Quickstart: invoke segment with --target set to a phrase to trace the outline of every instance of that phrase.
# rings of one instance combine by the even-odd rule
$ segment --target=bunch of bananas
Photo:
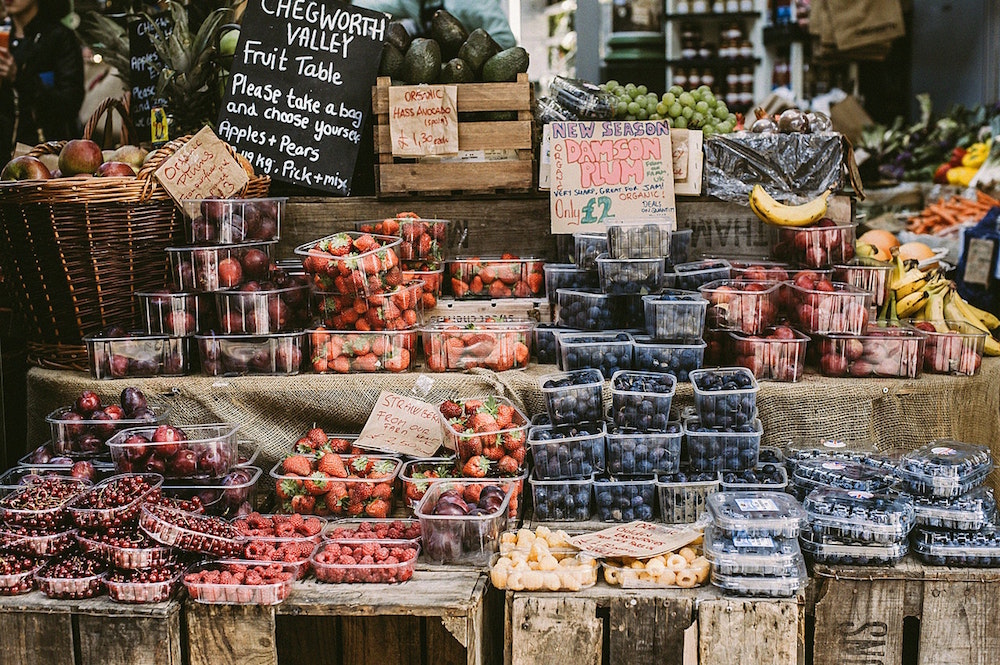
[[[954,283],[947,279],[938,267],[926,272],[917,267],[917,261],[905,261],[896,255],[894,259],[895,267],[890,277],[890,295],[877,316],[880,321],[896,322],[906,318],[930,322],[938,332],[949,332],[947,321],[964,322],[976,329],[987,333],[985,355],[1000,356],[1000,342],[991,334],[991,330],[1000,328],[1000,319],[991,313],[978,308],[965,301],[958,293]]]

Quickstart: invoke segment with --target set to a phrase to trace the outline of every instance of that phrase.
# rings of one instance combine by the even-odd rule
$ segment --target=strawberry
[[[341,257],[346,256],[350,253],[352,245],[351,237],[343,233],[334,236],[328,240],[322,241],[319,245],[320,249],[336,257]]]
[[[324,503],[331,512],[337,513],[341,512],[344,506],[344,502],[348,495],[346,484],[342,482],[330,482],[328,491],[324,496]]]
[[[497,411],[496,420],[498,428],[502,430],[507,428],[512,424],[513,418],[515,412],[513,407],[507,404],[497,404]]]
[[[431,254],[433,248],[433,244],[431,236],[425,233],[426,234],[421,235],[418,242],[417,252],[420,257],[426,257]]]
[[[462,470],[463,477],[478,478],[485,477],[489,471],[491,464],[487,458],[480,456],[473,456],[466,461]]]
[[[470,416],[474,414],[482,408],[483,408],[484,404],[483,400],[475,399],[468,399],[462,404],[465,414]]]
[[[470,281],[468,286],[468,290],[472,293],[477,295],[482,293],[484,288],[483,282],[477,274]]]
[[[352,482],[348,488],[348,496],[350,500],[366,501],[371,498],[373,491],[373,484],[365,482]]]
[[[515,458],[508,456],[504,456],[499,461],[497,465],[500,474],[505,475],[516,475],[519,471],[519,465]]]
[[[527,283],[531,293],[536,295],[541,294],[544,288],[544,275],[539,272],[533,272],[528,275]]]
[[[313,472],[311,461],[309,458],[303,455],[291,455],[284,460],[282,467],[284,472],[288,474],[292,474],[302,476],[308,476]]]
[[[483,446],[483,456],[492,461],[497,462],[505,456],[503,448],[500,446]]]
[[[486,433],[495,432],[499,430],[498,422],[494,416],[486,412],[477,412],[471,419],[470,424],[475,432],[480,433]]]
[[[314,427],[307,432],[306,437],[316,445],[313,447],[320,447],[325,445],[328,441],[328,436],[322,428]]]
[[[323,455],[317,463],[317,470],[329,476],[337,478],[346,478],[348,474],[347,470],[339,454],[328,452]]]
[[[386,370],[392,372],[399,372],[408,371],[410,364],[410,355],[408,350],[404,348],[399,350],[399,353],[388,358],[384,361],[383,365]]]
[[[368,515],[374,518],[386,518],[388,514],[390,506],[389,502],[383,499],[376,499],[367,504],[365,511]]]
[[[311,495],[316,496],[324,494],[328,491],[328,475],[318,471],[307,477],[304,481],[304,487],[306,492]]]
[[[282,479],[278,478],[276,482],[275,492],[277,499],[281,502],[286,502],[296,495],[302,493],[302,484],[294,480],[288,479]]]
[[[460,279],[452,278],[451,281],[453,295],[457,298],[463,298],[469,292],[469,285]]]
[[[373,490],[372,495],[374,498],[388,501],[392,495],[392,485],[388,483],[378,483]]]
[[[450,420],[454,418],[458,418],[463,415],[462,406],[452,400],[445,400],[439,407],[439,411],[445,419]]]
[[[351,366],[350,360],[345,356],[337,356],[330,365],[330,368],[337,373],[346,374],[350,372]]]
[[[513,263],[506,263],[497,265],[497,278],[506,285],[510,286],[516,283],[520,276],[520,265]]]
[[[524,464],[527,450],[522,447],[521,448],[508,452],[508,455],[514,459],[517,463],[519,467]]]
[[[315,496],[309,495],[298,495],[291,498],[291,509],[293,512],[305,514],[312,514],[314,511],[316,500]]]
[[[478,274],[479,278],[484,285],[488,285],[492,283],[497,279],[495,271],[492,266],[487,265],[480,270]]]
[[[385,273],[384,280],[387,286],[392,287],[397,287],[403,284],[404,280],[403,272],[397,267],[389,270]]]
[[[501,260],[509,261],[510,260],[517,260],[521,257],[515,254],[509,253],[503,253],[501,256]]]
[[[389,476],[395,467],[395,463],[389,460],[381,460],[373,465],[370,469],[367,477],[377,479],[389,477]]]
[[[471,483],[466,485],[463,491],[463,499],[468,503],[478,503],[482,491],[484,487],[484,485],[480,483]]]
[[[422,303],[425,309],[431,309],[437,306],[437,298],[433,292],[427,292],[422,295]]]
[[[412,243],[406,240],[405,240],[399,245],[398,250],[401,258],[408,261],[415,259],[415,255]]]
[[[329,442],[331,451],[342,454],[346,453],[352,448],[352,441],[344,438],[331,438]]]
[[[309,454],[314,452],[314,446],[312,441],[307,437],[301,437],[296,442],[293,448],[294,451],[301,454]]]
[[[368,252],[379,247],[379,245],[372,235],[366,233],[354,239],[353,243],[356,251],[360,253]]]
[[[489,285],[488,292],[491,297],[496,298],[509,298],[512,294],[511,290],[503,281],[495,281]]]
[[[368,373],[377,372],[381,365],[379,358],[375,355],[370,353],[363,356],[357,357],[351,362],[351,366],[355,371]]]
[[[346,505],[345,510],[347,514],[351,516],[355,516],[359,515],[364,512],[365,508],[364,504],[359,500],[349,499]]]
[[[512,288],[512,293],[515,298],[526,298],[531,297],[532,293],[527,283],[519,280]]]
[[[519,449],[524,450],[525,434],[523,430],[511,430],[504,433],[502,439],[503,449],[509,453]]]

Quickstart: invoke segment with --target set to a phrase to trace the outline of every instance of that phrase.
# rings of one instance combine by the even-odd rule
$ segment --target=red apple
[[[58,164],[63,176],[71,176],[81,174],[94,174],[103,162],[103,156],[99,144],[86,139],[75,139],[67,142],[60,151]]]
[[[236,286],[242,281],[243,275],[243,268],[238,260],[232,257],[228,257],[220,261],[218,267],[218,277],[220,286],[231,287]]]
[[[49,170],[42,161],[34,157],[26,155],[22,155],[14,158],[5,165],[0,175],[0,180],[8,181],[12,180],[16,181],[36,179],[42,179],[47,180],[53,177]]]
[[[135,177],[136,173],[132,166],[123,162],[112,161],[101,163],[94,174],[98,177]]]

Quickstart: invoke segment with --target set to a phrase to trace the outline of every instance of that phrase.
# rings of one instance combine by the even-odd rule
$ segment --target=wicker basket
[[[81,337],[113,325],[131,325],[137,316],[134,292],[161,289],[167,283],[167,256],[164,249],[182,240],[181,217],[172,200],[152,175],[162,162],[190,139],[190,135],[171,142],[151,155],[136,178],[82,177],[0,183],[0,228],[6,247],[0,254],[0,265],[16,311],[24,322],[30,363],[49,368],[87,370],[87,353]],[[251,179],[236,196],[247,198],[267,197],[270,181],[267,176],[255,177],[247,160],[230,148]],[[57,154],[64,143],[52,142],[36,146],[31,155]]]

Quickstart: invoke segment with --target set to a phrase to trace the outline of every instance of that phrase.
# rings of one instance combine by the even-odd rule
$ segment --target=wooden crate
[[[182,665],[181,636],[181,603],[177,601],[148,605],[132,605],[113,602],[105,596],[81,601],[54,600],[37,591],[25,595],[0,598],[0,663],[12,665]]]
[[[321,584],[313,580],[296,583],[293,594],[283,603],[273,607],[209,605],[188,601],[185,608],[189,665],[264,665],[280,663],[338,664],[343,663],[377,663],[381,665],[494,665],[503,649],[498,643],[502,622],[502,596],[488,593],[488,575],[478,570],[455,568],[433,570],[423,566],[408,583],[395,586],[352,584]]]
[[[897,566],[889,567],[815,565],[806,611],[814,618],[813,663],[819,665],[867,664],[898,665],[904,662],[914,662],[920,665],[986,665],[1000,662],[1000,569],[955,568],[924,565],[911,555]]]
[[[515,150],[517,158],[494,161],[422,161],[392,157],[392,140],[389,129],[389,77],[379,77],[373,91],[373,109],[376,119],[374,130],[378,192],[379,197],[527,192],[534,188],[536,170],[533,155],[531,97],[531,86],[527,74],[519,74],[515,83],[470,83],[457,85],[457,109],[459,113],[502,111],[517,113],[517,121],[476,121],[460,119],[458,129],[459,151]]]
[[[445,297],[439,299],[436,307],[427,311],[426,315],[429,322],[449,321],[464,324],[480,322],[490,319],[499,320],[519,320],[528,319],[538,322],[551,322],[553,318],[551,309],[546,298],[525,298],[470,300],[459,300]]]

